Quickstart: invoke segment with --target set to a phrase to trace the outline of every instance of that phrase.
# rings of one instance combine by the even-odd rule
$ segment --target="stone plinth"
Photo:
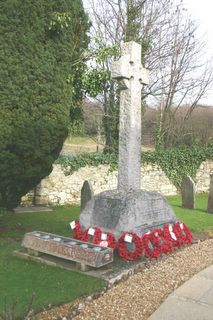
[[[98,268],[107,264],[113,261],[113,250],[109,248],[102,247],[89,243],[87,243],[70,238],[56,235],[48,233],[37,231],[25,234],[22,244],[23,247],[28,249],[32,253],[43,253],[47,254],[68,260],[78,262],[78,263]]]
[[[159,193],[142,190],[129,191],[128,193],[117,190],[109,190],[96,195],[93,199],[88,202],[85,208],[81,213],[80,220],[81,225],[85,228],[92,226],[99,226],[105,231],[113,232],[118,238],[123,231],[130,231],[147,229],[151,229],[155,227],[169,222],[173,223],[177,220],[170,205],[166,201]]]

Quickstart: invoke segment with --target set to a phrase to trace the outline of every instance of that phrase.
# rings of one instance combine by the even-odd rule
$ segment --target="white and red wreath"
[[[70,223],[71,228],[73,231],[73,236],[75,239],[87,242],[91,242],[98,245],[118,250],[118,254],[122,259],[131,261],[136,260],[141,258],[143,254],[150,259],[155,258],[159,258],[163,254],[167,254],[172,252],[174,248],[178,248],[186,244],[191,244],[193,240],[193,236],[191,231],[189,229],[185,224],[181,222],[177,222],[173,225],[169,224],[164,225],[163,229],[159,228],[153,230],[145,233],[140,238],[136,233],[132,232],[125,232],[121,235],[119,239],[117,240],[114,234],[109,232],[104,232],[98,227],[91,227],[83,231],[79,221],[78,220]]]

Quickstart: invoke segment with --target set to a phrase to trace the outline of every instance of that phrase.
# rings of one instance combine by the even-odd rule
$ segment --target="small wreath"
[[[189,228],[183,223],[183,229],[186,235],[186,239],[185,243],[187,244],[191,244],[193,240],[193,235]]]
[[[162,229],[159,229],[159,235],[162,247],[162,252],[165,254],[171,253],[173,250],[173,245],[171,240],[165,237]]]
[[[186,242],[186,235],[183,231],[182,227],[181,227],[179,222],[176,222],[174,226],[173,227],[174,232],[176,236],[180,246],[185,244]]]
[[[119,255],[122,259],[131,261],[139,259],[142,255],[144,250],[143,251],[143,246],[140,237],[135,234],[136,233],[130,232],[131,233],[124,232],[119,239],[118,242],[117,249],[118,247],[118,253]],[[135,247],[135,250],[133,251],[128,251],[126,244],[129,242],[130,243],[134,243]],[[131,240],[131,241],[127,241],[126,237],[129,237],[129,240]]]
[[[93,242],[94,244],[94,240],[95,238],[100,236],[102,232],[100,228],[96,227],[94,228],[89,228],[84,231],[81,237],[81,241],[89,242]]]
[[[83,234],[81,226],[79,221],[77,220],[70,223],[71,228],[73,231],[73,238],[77,240],[81,240],[82,234]]]
[[[173,228],[174,228],[174,231],[178,238],[182,245],[183,244],[191,244],[193,239],[193,235],[191,231],[189,229],[185,224],[180,222],[176,222],[176,223]]]
[[[93,243],[103,246],[113,248],[111,249],[115,249],[117,245],[117,241],[114,235],[115,234],[113,234],[109,232],[105,233],[98,233],[95,235]]]
[[[151,259],[153,258],[157,258],[161,256],[162,249],[161,238],[159,235],[161,233],[161,229],[154,229],[151,233],[147,233],[142,236],[141,240],[143,244],[146,257]],[[149,244],[150,242],[153,248],[154,249],[151,249]]]
[[[168,240],[172,242],[173,247],[179,247],[181,246],[180,242],[177,237],[175,233],[174,234],[173,226],[170,224],[166,224],[164,227],[163,231],[162,232],[162,236]]]

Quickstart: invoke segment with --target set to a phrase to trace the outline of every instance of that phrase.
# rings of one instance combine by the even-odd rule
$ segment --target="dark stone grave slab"
[[[18,206],[18,207],[14,209],[15,213],[25,213],[42,212],[49,212],[54,210],[50,207],[44,206],[25,206],[27,207],[22,206]]]

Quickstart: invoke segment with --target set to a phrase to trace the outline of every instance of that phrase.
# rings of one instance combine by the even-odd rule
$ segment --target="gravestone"
[[[116,190],[108,190],[94,196],[94,198],[87,202],[86,207],[81,211],[80,218],[80,222],[83,228],[99,226],[105,232],[113,232],[117,238],[124,231],[133,231],[142,232],[148,228],[153,228],[168,223],[174,223],[176,218],[171,207],[159,193],[141,190],[141,92],[143,84],[148,84],[148,72],[141,66],[141,46],[132,41],[123,44],[121,51],[121,58],[117,61],[113,63],[111,72],[113,79],[118,81],[120,92],[120,108],[119,131],[119,149],[118,172],[118,185]]]
[[[87,202],[91,200],[93,198],[94,194],[92,186],[90,182],[86,180],[85,180],[81,190],[81,201],[80,210],[83,211],[86,206]]]
[[[196,208],[195,207],[195,184],[191,177],[189,176],[185,176],[182,181],[181,186],[182,205],[183,208],[192,209]]]
[[[207,208],[208,213],[213,213],[213,174],[210,174],[210,186],[209,190],[208,203],[208,210]]]

